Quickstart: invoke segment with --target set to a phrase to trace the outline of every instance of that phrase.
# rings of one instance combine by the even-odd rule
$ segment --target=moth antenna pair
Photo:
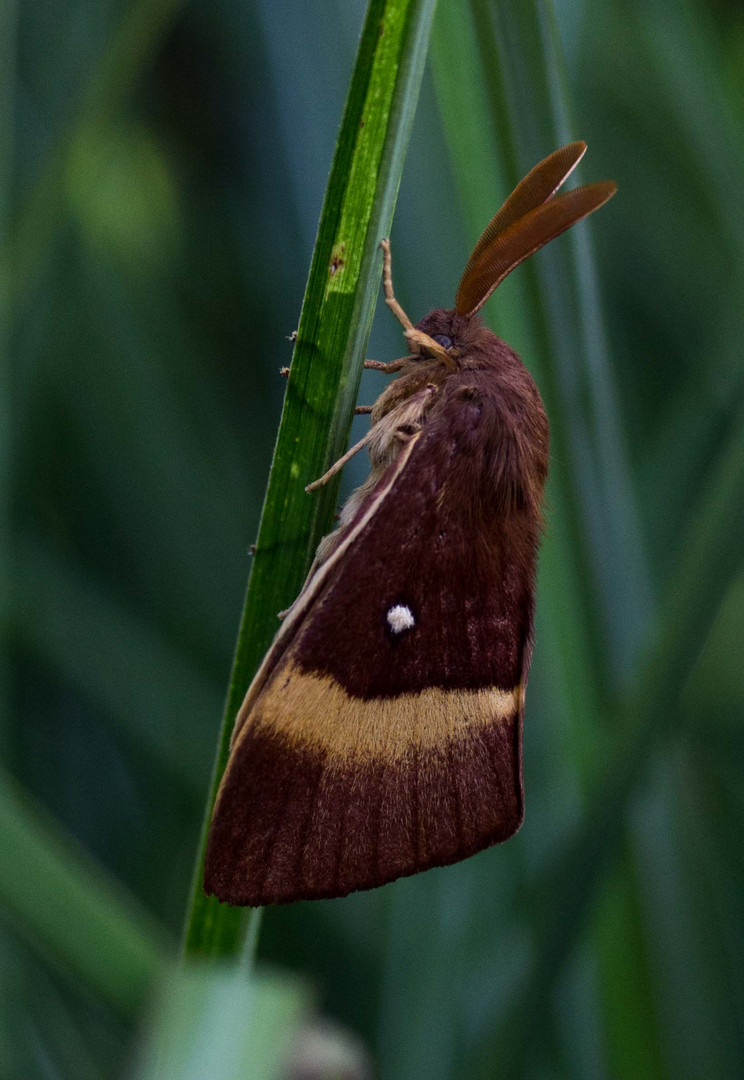
[[[478,241],[465,268],[456,293],[455,309],[458,314],[471,317],[480,310],[501,282],[523,261],[573,225],[596,210],[615,194],[618,186],[612,181],[599,181],[555,195],[577,166],[587,149],[586,142],[576,141],[561,148],[537,164],[517,186],[487,226]]]
[[[514,189],[486,227],[475,246],[467,263],[456,292],[455,311],[469,318],[477,314],[501,282],[522,262],[559,235],[607,202],[616,193],[617,187],[613,181],[599,181],[556,194],[573,172],[585,154],[588,146],[581,139],[561,148],[538,163]],[[389,240],[380,242],[383,253],[383,283],[386,303],[403,327],[406,339],[416,352],[424,352],[452,365],[452,359],[436,341],[416,329],[394,295]]]

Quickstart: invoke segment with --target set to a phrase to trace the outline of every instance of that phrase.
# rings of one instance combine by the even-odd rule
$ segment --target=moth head
[[[582,186],[560,194],[556,193],[576,167],[586,151],[586,143],[579,140],[556,151],[535,166],[517,186],[483,232],[474,249],[467,264],[456,293],[455,310],[459,316],[472,317],[479,311],[497,287],[513,269],[543,246],[605,203],[618,190],[612,181],[604,181]]]
[[[373,423],[412,396],[427,387],[439,387],[455,372],[460,371],[468,349],[461,347],[452,320],[457,318],[454,312],[438,309],[431,312],[416,326],[405,331],[411,354],[395,363],[399,374],[382,393],[373,407],[372,416]]]
[[[412,355],[412,359],[418,358],[436,361],[450,371],[455,371],[459,369],[459,365],[457,361],[458,353],[449,334],[445,332],[429,334],[422,329],[420,325],[404,332],[405,336]]]

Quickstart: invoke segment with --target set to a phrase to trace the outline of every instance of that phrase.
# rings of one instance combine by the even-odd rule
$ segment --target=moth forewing
[[[214,819],[205,879],[207,888],[233,903],[257,904],[340,895],[461,858],[512,834],[522,820],[520,686],[528,628],[515,620],[507,649],[490,651],[486,643],[504,620],[509,600],[500,594],[500,578],[516,579],[517,564],[487,546],[469,553],[470,579],[457,582],[469,541],[470,506],[480,502],[479,450],[469,437],[474,398],[445,386],[437,412],[406,444],[344,540],[310,583],[291,633],[284,634],[282,651],[266,675],[236,738]],[[485,592],[494,592],[494,608],[483,620],[486,638],[468,642],[468,625]],[[437,474],[449,493],[471,489],[462,514],[450,495],[440,504],[433,483]],[[426,572],[433,547],[441,549]],[[449,454],[452,439],[463,453]]]

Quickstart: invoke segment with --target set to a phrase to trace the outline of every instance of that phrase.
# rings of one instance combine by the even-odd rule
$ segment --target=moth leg
[[[404,357],[387,363],[379,361],[367,359],[364,362],[364,368],[367,369],[377,370],[386,373],[393,373],[401,369],[408,357]]]
[[[355,411],[355,415],[366,415],[371,413],[374,407],[370,405],[362,405],[360,406],[356,406]]]
[[[325,474],[315,481],[307,485],[305,489],[306,493],[311,493],[327,483],[332,477],[342,469],[347,462],[367,444],[376,432],[373,425],[367,434],[357,443],[353,446],[340,458],[335,462]]]
[[[300,598],[304,593],[317,570],[326,560],[338,543],[338,533],[334,530],[323,538],[320,542],[309,571],[297,597],[293,604],[278,613],[278,617],[281,621],[286,617]]]
[[[453,371],[458,369],[457,363],[442,346],[428,335],[416,329],[396,299],[393,291],[390,243],[388,239],[383,239],[380,245],[383,252],[383,283],[386,303],[403,327],[406,340],[414,353],[438,359]],[[389,366],[387,370],[398,370]]]
[[[383,252],[383,284],[386,303],[405,330],[414,330],[413,324],[396,299],[393,291],[391,260],[390,242],[387,238],[382,240],[380,246]]]
[[[306,589],[316,570],[319,564],[318,555],[316,554],[310,569],[296,598],[287,608],[282,610],[277,613],[277,618],[282,622],[293,608]]]

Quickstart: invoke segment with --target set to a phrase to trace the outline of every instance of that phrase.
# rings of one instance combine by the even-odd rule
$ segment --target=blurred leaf
[[[187,952],[233,952],[237,946],[243,916],[203,893],[201,878],[208,825],[218,785],[226,764],[234,719],[251,678],[277,629],[277,612],[287,607],[299,591],[321,536],[329,530],[336,505],[338,482],[332,482],[309,498],[304,486],[322,474],[346,449],[382,269],[378,244],[389,229],[422,75],[435,0],[370,0],[327,189],[297,339],[236,650],[202,843],[197,864],[186,938]]]
[[[25,306],[45,266],[64,212],[69,159],[75,160],[81,152],[78,145],[88,143],[92,132],[101,132],[119,112],[152,58],[164,35],[181,7],[182,0],[135,0],[126,5],[119,24],[111,34],[97,68],[88,80],[75,118],[50,154],[44,170],[34,185],[17,220],[9,245],[3,249],[0,259],[0,285],[12,288],[14,306],[19,310]]]
[[[702,913],[694,910],[702,886],[696,882],[705,866],[690,844],[695,818],[695,779],[693,771],[684,767],[684,756],[677,751],[667,752],[659,766],[660,784],[642,800],[634,815],[635,855],[641,886],[642,913],[648,936],[648,959],[654,990],[667,1074],[683,1080],[704,1080],[736,1076],[741,1063],[740,1036],[736,1029],[738,1019],[711,940],[717,926],[718,912],[704,904]]]
[[[120,1056],[115,1034],[121,1023],[96,1004],[91,1009],[80,1011],[81,997],[74,992],[68,978],[58,978],[20,942],[3,931],[0,936],[3,975],[7,981],[0,1000],[0,1013],[8,1025],[8,1045],[0,1055],[4,1076],[26,1080],[47,1080],[52,1062],[58,1080],[102,1080],[110,1075]]]
[[[182,347],[184,332],[169,328],[178,313],[169,293],[161,291],[157,302],[167,326],[158,329],[144,305],[137,304],[109,259],[92,260],[80,270],[83,312],[90,351],[79,346],[79,328],[73,320],[63,324],[64,362],[51,372],[42,367],[37,378],[46,394],[53,386],[58,409],[84,444],[81,484],[69,493],[90,515],[92,506],[97,530],[110,519],[112,526],[108,545],[101,545],[102,564],[120,587],[140,591],[143,603],[154,609],[170,633],[181,633],[199,661],[218,655],[221,667],[232,637],[237,601],[227,607],[222,596],[228,584],[219,574],[227,566],[242,569],[249,560],[244,514],[234,498],[245,483],[244,471],[234,468],[234,442],[220,429],[210,436],[207,421],[222,422],[213,387],[201,372],[182,399],[172,384],[188,380],[188,342]],[[174,356],[173,371],[161,360],[165,349]],[[94,495],[100,490],[103,507],[96,505]]]
[[[640,909],[639,885],[626,840],[623,850],[607,880],[597,907],[597,915],[593,929],[601,962],[600,989],[609,1076],[618,1080],[623,1077],[634,1076],[648,1078],[664,1076],[663,1059],[658,1034],[658,1014],[648,959],[648,941]]]
[[[26,535],[18,546],[16,588],[16,625],[23,640],[82,690],[94,697],[135,743],[153,753],[197,793],[203,791],[209,772],[205,760],[213,735],[208,723],[184,738],[184,718],[194,714],[205,718],[218,716],[220,699],[215,689],[147,623],[133,613],[44,542]]]
[[[110,249],[121,255],[139,274],[177,254],[177,242],[181,225],[177,193],[166,156],[147,128],[130,126],[127,130],[112,127],[87,130],[76,140],[67,160],[67,200],[91,243],[105,252]]]
[[[536,930],[532,967],[518,992],[514,993],[497,1028],[485,1037],[479,1053],[479,1076],[494,1077],[495,1062],[499,1061],[499,1075],[513,1076],[549,1003],[553,982],[582,931],[600,880],[615,857],[623,831],[625,809],[642,782],[647,779],[649,763],[660,742],[678,734],[685,715],[681,702],[688,675],[703,646],[728,587],[743,563],[740,538],[744,533],[744,413],[739,414],[739,422],[720,461],[713,466],[702,504],[693,516],[678,555],[672,581],[661,606],[655,639],[643,660],[634,694],[620,708],[615,747],[598,770],[582,817],[550,865],[537,872],[519,906]]]
[[[142,1053],[142,1060],[133,1073],[142,1080],[203,1080],[208,1076],[225,1080],[280,1080],[293,1041],[309,1007],[309,998],[306,988],[296,980],[256,971],[250,975],[242,968],[222,964],[187,963],[171,974],[161,989],[154,1013],[153,1024]]]
[[[11,328],[12,310],[9,281],[0,274],[0,749],[6,752],[10,739],[11,674],[8,654],[4,646],[12,604],[12,552],[13,548],[11,510],[15,450],[14,411],[15,376],[11,362]],[[16,58],[17,46],[17,0],[1,0],[0,5],[0,156],[0,253],[5,249],[9,241],[12,216],[13,169],[15,126]]]
[[[504,173],[487,85],[481,65],[476,25],[473,19],[470,0],[451,0],[438,7],[432,34],[430,64],[439,110],[471,248],[495,213],[498,199],[504,200],[510,189]]]
[[[137,1014],[153,982],[168,960],[168,945],[161,932],[120,886],[114,884],[74,842],[24,797],[7,774],[0,772],[0,902],[3,919],[15,932],[65,972],[71,972],[112,1007],[128,1017]]]
[[[689,721],[688,733],[703,739],[714,737],[714,729],[739,733],[741,704],[744,699],[744,667],[740,662],[740,644],[744,637],[744,575],[740,574],[732,582],[704,648],[691,673],[686,693],[686,709],[689,718],[707,716],[705,726]],[[715,687],[716,712],[711,712],[711,687]]]
[[[615,308],[615,349],[621,362],[616,369],[625,399],[626,424],[639,477],[637,487],[660,579],[664,581],[666,553],[700,493],[700,487],[726,422],[729,395],[741,382],[742,308],[736,301],[742,290],[742,218],[729,210],[737,201],[744,159],[739,96],[728,88],[721,54],[737,21],[732,9],[685,1],[670,8],[663,3],[612,3],[585,7],[588,48],[573,76],[594,128],[593,142],[617,174],[627,212],[608,217],[603,246]]]
[[[701,733],[700,739],[693,736],[675,765],[675,834],[683,842],[684,875],[689,893],[698,956],[710,983],[703,989],[714,1005],[718,1040],[725,1049],[729,1060],[741,1061],[744,1053],[744,873],[744,855],[738,842],[744,786],[744,754],[740,745],[728,748],[712,745],[710,739]],[[664,919],[661,910],[656,917]]]

